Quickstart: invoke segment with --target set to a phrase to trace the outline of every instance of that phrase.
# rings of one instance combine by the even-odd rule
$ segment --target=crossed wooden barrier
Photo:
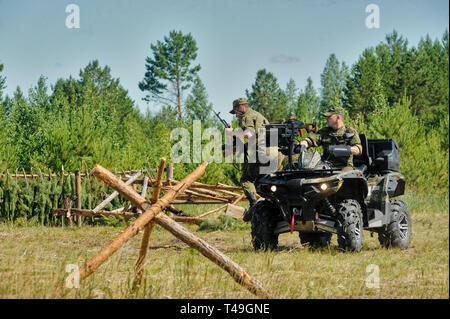
[[[177,196],[181,194],[203,174],[207,165],[205,161],[190,174],[167,191],[163,197],[159,198],[162,175],[165,160],[164,157],[159,165],[157,179],[150,203],[134,189],[103,167],[97,164],[93,171],[93,175],[100,179],[114,189],[122,196],[128,200],[143,213],[122,232],[118,235],[96,255],[84,264],[76,276],[72,276],[65,284],[60,286],[54,291],[52,296],[56,298],[64,296],[68,288],[74,285],[76,279],[82,281],[97,269],[126,242],[144,229],[144,233],[136,267],[136,278],[133,285],[133,289],[138,289],[141,283],[145,259],[148,248],[149,240],[154,224],[158,224],[191,247],[197,250],[207,258],[229,273],[235,281],[260,298],[270,298],[271,294],[262,284],[252,277],[240,266],[220,251],[192,233],[171,218],[164,214],[160,214]]]

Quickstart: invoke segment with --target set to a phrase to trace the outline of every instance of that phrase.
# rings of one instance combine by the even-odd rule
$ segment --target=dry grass
[[[373,239],[368,232],[364,232],[365,242],[361,253],[343,253],[338,250],[335,235],[329,249],[312,251],[300,245],[297,234],[283,234],[280,238],[280,248],[272,252],[254,252],[251,248],[249,226],[236,230],[197,231],[197,225],[185,226],[218,248],[242,266],[272,292],[275,298],[449,298],[449,224],[448,199],[441,196],[429,197],[425,200],[409,195],[405,199],[411,207],[413,219],[413,234],[411,246],[407,251],[381,249],[375,234]],[[143,286],[135,295],[130,288],[134,277],[134,266],[139,250],[141,233],[126,244],[91,276],[81,283],[79,289],[72,289],[66,297],[71,298],[254,298],[254,296],[232,280],[227,273],[157,225],[152,233]],[[26,227],[15,227],[0,223],[0,298],[48,298],[56,286],[69,274],[65,272],[66,264],[82,265],[84,261],[92,257],[124,227],[103,226],[78,228]],[[370,274],[366,269],[371,263],[379,266],[380,284],[378,289],[366,287],[366,280]]]

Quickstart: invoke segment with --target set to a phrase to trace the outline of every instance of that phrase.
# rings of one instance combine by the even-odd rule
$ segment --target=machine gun
[[[305,123],[294,118],[290,118],[290,119],[281,123],[271,124],[265,124],[266,134],[266,145],[270,145],[270,136],[276,132],[277,136],[278,144],[279,151],[283,154],[288,156],[289,162],[287,169],[291,169],[294,167],[292,161],[292,155],[295,154],[300,153],[302,149],[301,147],[294,144],[299,135],[304,138],[303,131],[304,128],[308,133],[312,132],[316,132],[316,123]]]

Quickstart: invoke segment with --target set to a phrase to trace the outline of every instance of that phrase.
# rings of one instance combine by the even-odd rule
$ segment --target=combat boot
[[[247,196],[249,203],[249,209],[248,209],[244,212],[243,219],[244,222],[248,222],[251,221],[253,214],[253,207],[256,203],[257,202],[256,193],[249,193],[249,195]]]

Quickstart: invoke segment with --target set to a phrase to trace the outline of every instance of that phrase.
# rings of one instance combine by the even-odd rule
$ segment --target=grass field
[[[364,247],[361,253],[344,253],[338,250],[335,235],[329,248],[313,251],[300,245],[297,233],[280,235],[280,248],[271,252],[253,252],[250,241],[250,226],[241,222],[232,228],[210,231],[199,231],[198,226],[190,225],[185,226],[232,258],[273,293],[274,298],[449,298],[449,217],[448,196],[430,196],[426,198],[410,194],[403,197],[412,210],[413,232],[410,248],[406,251],[382,249],[378,243],[376,233],[372,238],[369,232],[364,232]],[[143,284],[138,293],[133,293],[131,288],[134,277],[134,267],[139,251],[141,234],[130,240],[93,274],[80,284],[80,289],[72,288],[65,298],[255,298],[252,294],[235,282],[227,273],[197,252],[175,238],[157,225],[152,233]],[[125,227],[104,226],[73,228],[14,226],[0,223],[0,298],[49,298],[56,286],[62,283],[67,275],[66,266],[72,264],[82,265],[84,261],[92,257]],[[369,287],[377,282],[372,279],[379,271],[379,288]]]

